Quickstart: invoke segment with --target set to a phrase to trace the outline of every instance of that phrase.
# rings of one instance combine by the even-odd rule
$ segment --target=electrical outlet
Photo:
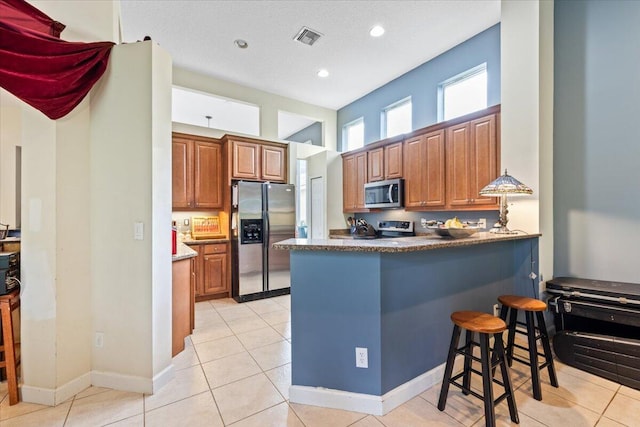
[[[185,218],[183,222],[184,226],[189,226],[189,219],[187,218]]]
[[[477,226],[480,228],[485,229],[487,228],[486,223],[486,218],[480,218],[478,221]]]
[[[356,367],[359,368],[368,368],[368,349],[366,348],[361,348],[357,347],[355,348],[356,358]]]
[[[493,307],[493,315],[499,318],[500,312],[499,304],[494,304]]]
[[[95,333],[94,346],[97,348],[102,348],[104,345],[104,333],[102,332],[97,332]]]

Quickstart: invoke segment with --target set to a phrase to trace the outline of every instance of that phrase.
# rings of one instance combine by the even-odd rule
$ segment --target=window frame
[[[439,83],[438,87],[437,100],[438,104],[437,109],[437,122],[454,119],[455,117],[447,119],[444,118],[445,108],[445,89],[449,86],[457,84],[483,73],[487,74],[486,96],[487,98],[484,108],[488,108],[488,83],[489,85],[488,76],[487,63],[485,62],[462,72]]]
[[[364,142],[365,128],[364,117],[362,116],[358,118],[347,123],[343,125],[342,130],[342,152],[350,151],[353,150],[364,147],[365,143]],[[358,147],[350,147],[348,135],[348,130],[352,127],[361,124],[362,124],[362,145]]]
[[[381,132],[380,130],[381,139],[392,137],[388,135],[388,122],[387,120],[389,111],[396,109],[406,104],[410,104],[410,115],[411,113],[410,122],[410,126],[408,131],[401,133],[402,134],[411,132],[413,129],[413,110],[412,97],[408,96],[389,105],[382,110],[381,115]],[[392,135],[393,137],[401,134]]]

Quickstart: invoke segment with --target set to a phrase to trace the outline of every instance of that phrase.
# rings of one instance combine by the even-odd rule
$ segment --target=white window
[[[486,63],[485,63],[466,71],[443,82],[439,86],[438,97],[439,101],[438,112],[438,117],[439,121],[452,119],[469,113],[487,108],[487,76]]]
[[[172,121],[192,125],[258,136],[260,135],[260,108],[256,105],[177,87],[173,87],[172,94]]]
[[[381,137],[386,138],[410,132],[412,131],[412,105],[411,98],[408,97],[385,108],[382,113],[382,126]]]
[[[364,122],[363,118],[360,118],[343,126],[343,138],[342,143],[343,151],[347,151],[356,149],[364,146]]]

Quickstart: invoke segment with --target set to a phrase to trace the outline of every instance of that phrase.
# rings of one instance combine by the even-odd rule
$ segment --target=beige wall
[[[512,175],[533,189],[534,195],[509,198],[509,228],[542,233],[540,241],[540,272],[544,278],[551,278],[553,270],[553,197],[552,174],[553,122],[553,2],[502,0],[501,33],[501,95],[502,101],[501,166],[507,168]]]
[[[19,228],[19,218],[16,217],[16,147],[20,146],[22,138],[21,134],[22,126],[22,109],[21,102],[11,94],[0,88],[0,181],[3,185],[0,185],[0,223],[5,224],[9,224],[11,228]]]
[[[171,261],[169,249],[170,205],[171,60],[168,54],[151,42],[114,46],[108,71],[86,99],[66,117],[53,121],[5,92],[0,93],[0,120],[12,122],[0,131],[0,162],[16,162],[4,153],[22,145],[22,278],[23,283],[21,316],[22,354],[22,398],[26,401],[53,405],[63,401],[92,384],[150,393],[171,378]],[[44,1],[32,3],[55,19],[68,25],[62,36],[67,40],[117,40],[118,2],[94,1]],[[0,197],[0,212],[14,210],[12,196],[6,190]],[[133,240],[133,224],[136,220],[145,223],[144,240]],[[104,346],[98,349],[94,344],[94,331],[105,332]],[[2,166],[2,179],[16,173]]]
[[[109,70],[96,87],[92,98],[91,143],[91,234],[93,242],[91,258],[92,272],[92,304],[93,332],[104,333],[104,347],[92,349],[92,384],[124,389],[152,392],[151,379],[171,364],[171,267],[170,244],[171,206],[170,198],[171,154],[170,113],[171,61],[167,53],[151,41],[117,46],[112,52]],[[143,223],[144,235],[142,240],[134,240],[134,225],[137,221]]]
[[[174,85],[207,93],[251,103],[260,106],[260,137],[274,140],[278,140],[278,111],[284,111],[308,117],[323,122],[324,146],[332,150],[336,150],[337,121],[337,114],[335,110],[327,109],[266,92],[218,79],[175,67],[173,71],[174,75],[173,80]]]

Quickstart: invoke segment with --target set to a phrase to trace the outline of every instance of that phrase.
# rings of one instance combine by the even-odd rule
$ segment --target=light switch
[[[134,225],[134,240],[143,240],[144,236],[144,224],[141,222],[135,222]]]

